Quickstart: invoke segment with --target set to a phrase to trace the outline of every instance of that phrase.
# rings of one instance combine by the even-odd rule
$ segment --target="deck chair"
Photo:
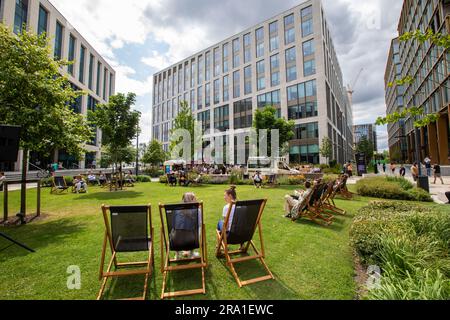
[[[329,183],[327,188],[328,188],[326,197],[325,198],[322,205],[326,210],[329,210],[337,214],[342,215],[346,215],[346,211],[337,207],[334,200],[338,192],[338,188],[336,187],[335,186],[337,181],[335,181]]]
[[[348,175],[344,175],[338,188],[338,194],[342,196],[345,199],[349,200],[353,199],[353,193],[351,193],[348,189],[347,185],[348,179],[349,178]]]
[[[263,240],[261,218],[268,200],[239,201],[235,203],[230,207],[224,222],[224,226],[222,231],[217,231],[217,248],[216,255],[218,258],[224,256],[239,287],[245,286],[263,281],[274,279],[273,275],[269,269],[265,261],[265,250]],[[234,264],[253,260],[259,260],[269,275],[252,279],[245,281],[241,281],[235,269]],[[259,235],[261,247],[260,252],[256,247],[253,240],[257,227]],[[246,254],[251,246],[257,255],[236,258],[232,258],[233,255],[241,255]],[[233,219],[231,222],[231,230],[227,233],[227,227],[229,223],[233,208],[235,208]],[[235,251],[229,251],[228,245],[240,245],[240,249]]]
[[[161,232],[161,271],[163,274],[163,282],[161,298],[162,299],[201,294],[206,294],[205,273],[208,264],[207,259],[206,231],[203,219],[203,203],[184,203],[182,204],[166,205],[160,204]],[[167,278],[172,271],[201,269],[202,277],[202,288],[198,289],[170,292],[166,292],[167,284]],[[200,257],[196,258],[178,259],[170,259],[171,252],[188,251],[192,251],[197,249],[200,251]]]
[[[323,201],[324,191],[327,186],[326,184],[319,184],[314,187],[310,200],[300,216],[307,218],[316,223],[321,225],[328,226],[332,224],[334,217],[333,215],[325,211],[322,206]]]
[[[153,243],[154,235],[151,216],[151,205],[146,206],[132,206],[114,207],[102,206],[103,215],[106,229],[103,244],[99,279],[103,280],[97,300],[102,298],[108,279],[122,277],[138,275],[145,275],[144,291],[142,296],[131,300],[145,300],[147,296],[148,281],[152,274],[154,269],[154,248]],[[118,262],[118,254],[125,255],[137,252],[148,252],[148,257],[145,261],[121,263]],[[104,271],[106,251],[108,241],[111,249],[112,256],[106,271]],[[113,265],[115,270],[111,271]],[[128,269],[123,271],[117,269]]]
[[[51,194],[60,194],[66,191],[68,192],[69,188],[67,185],[64,177],[53,177],[52,181]]]

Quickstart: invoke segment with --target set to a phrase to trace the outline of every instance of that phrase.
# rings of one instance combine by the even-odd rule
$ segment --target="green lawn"
[[[190,190],[183,188],[172,188],[156,183],[140,184],[124,192],[111,193],[99,188],[90,188],[89,193],[82,195],[68,194],[56,196],[49,194],[49,189],[42,189],[43,219],[22,227],[0,228],[4,232],[34,248],[38,253],[31,254],[17,247],[10,248],[0,253],[0,296],[5,299],[95,299],[100,287],[98,276],[101,249],[104,232],[104,225],[100,209],[102,204],[113,205],[144,205],[149,203],[153,205],[153,221],[155,229],[155,262],[157,267],[149,289],[149,299],[159,299],[162,283],[162,276],[159,270],[160,260],[160,221],[157,204],[179,202],[183,193]],[[354,299],[356,295],[353,261],[348,232],[355,213],[368,202],[368,198],[357,198],[352,201],[337,200],[337,205],[349,211],[347,217],[338,217],[331,227],[325,228],[304,220],[294,223],[282,217],[284,195],[291,193],[294,187],[256,190],[248,186],[238,186],[238,195],[241,200],[264,198],[269,199],[263,218],[263,227],[268,265],[277,280],[259,283],[240,289],[223,261],[215,258],[215,228],[222,212],[224,186],[202,186],[193,189],[199,199],[204,201],[207,233],[209,266],[206,279],[208,295],[191,297],[187,299],[280,299]],[[133,277],[110,281],[106,298],[117,299],[139,296],[143,287],[143,277]],[[189,271],[175,274],[169,281],[169,289],[196,289],[200,286],[201,273]],[[72,265],[80,266],[82,276],[82,290],[68,290],[66,283],[68,275],[67,268]],[[239,264],[237,271],[243,280],[263,274],[264,270],[256,261]],[[12,192],[10,196],[10,213],[17,212],[19,205],[19,192]],[[29,210],[33,210],[36,190],[30,190],[28,194]],[[0,238],[0,249],[8,244]],[[3,208],[3,199],[0,199],[0,208]]]

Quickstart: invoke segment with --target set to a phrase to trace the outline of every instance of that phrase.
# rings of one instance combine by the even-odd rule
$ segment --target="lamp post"
[[[140,135],[139,123],[137,126],[137,132],[136,149],[136,179],[139,174],[139,133]]]

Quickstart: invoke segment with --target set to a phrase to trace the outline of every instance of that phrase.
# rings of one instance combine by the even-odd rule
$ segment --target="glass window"
[[[307,17],[311,15],[312,15],[312,6],[309,6],[301,10],[301,14],[302,18]]]
[[[203,88],[201,85],[199,88],[198,86],[197,93],[197,109],[200,110],[203,108]]]
[[[262,61],[257,62],[256,69],[257,67],[257,91],[265,89],[265,67],[264,60],[260,60]]]
[[[280,84],[280,80],[279,63],[279,55],[277,54],[270,58],[271,68],[271,86],[276,86]]]
[[[310,40],[308,41],[303,43],[303,55],[306,56],[313,55],[315,52],[314,40]]]
[[[80,53],[80,57],[79,74],[79,81],[82,83],[84,83],[84,79],[85,63],[86,48],[83,46],[81,46]]]
[[[233,41],[233,68],[235,68],[239,67],[240,63],[240,42],[239,38],[234,40]]]
[[[244,36],[244,63],[249,63],[247,62],[251,61],[251,37],[250,33],[245,35]]]
[[[223,77],[223,101],[226,102],[229,100],[229,77],[228,75]]]
[[[233,73],[233,98],[239,98],[240,96],[240,73],[241,72],[237,71]]]
[[[18,34],[22,32],[23,27],[26,26],[27,22],[28,14],[28,0],[16,0],[15,7],[14,28],[14,33]]]
[[[205,107],[208,108],[211,106],[211,92],[210,83],[207,83],[205,86]]]
[[[244,68],[244,83],[245,81],[244,89],[244,93],[245,95],[253,93],[252,92],[252,70],[251,66],[246,66],[248,67]]]
[[[103,86],[103,98],[106,102],[106,96],[107,98],[106,94],[107,82],[108,76],[107,78],[108,72],[107,68],[104,68]]]
[[[74,73],[75,53],[76,40],[72,34],[71,34],[69,38],[69,45],[68,60],[72,62],[73,63],[68,66],[68,71],[73,77]]]
[[[228,57],[229,59],[229,47],[228,43],[227,43],[223,45],[223,73],[227,73],[229,70]]]
[[[294,42],[295,42],[295,30],[296,29],[292,28],[285,31],[285,44],[288,45]]]
[[[97,67],[97,77],[96,92],[98,96],[100,96],[100,92],[101,70],[102,66],[100,62],[98,62]]]
[[[57,21],[56,23],[55,40],[54,56],[56,60],[60,60],[62,59],[62,55],[63,35],[63,26]]]
[[[216,104],[220,103],[220,80],[218,79],[214,81],[214,104]]]
[[[306,21],[303,21],[302,24],[302,37],[306,37],[312,34],[313,34],[313,21],[314,20],[310,19]]]
[[[262,26],[261,28],[257,29],[256,32],[256,57],[258,58],[263,56],[264,54],[264,30]]]
[[[88,86],[91,91],[93,88],[93,78],[94,62],[95,60],[94,55],[90,54],[89,67],[89,73]],[[112,82],[111,80],[110,82]],[[111,84],[112,86],[112,83]]]
[[[307,76],[314,75],[316,73],[316,69],[315,60],[304,61],[304,74],[305,78]]]
[[[38,29],[38,34],[40,35],[43,33],[48,33],[48,13],[46,9],[41,5],[39,8],[39,12]]]

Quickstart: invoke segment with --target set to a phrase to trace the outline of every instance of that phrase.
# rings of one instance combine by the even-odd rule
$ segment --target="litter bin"
[[[427,176],[419,176],[417,182],[417,187],[422,189],[428,192],[429,194],[430,190],[429,181],[429,177]]]

